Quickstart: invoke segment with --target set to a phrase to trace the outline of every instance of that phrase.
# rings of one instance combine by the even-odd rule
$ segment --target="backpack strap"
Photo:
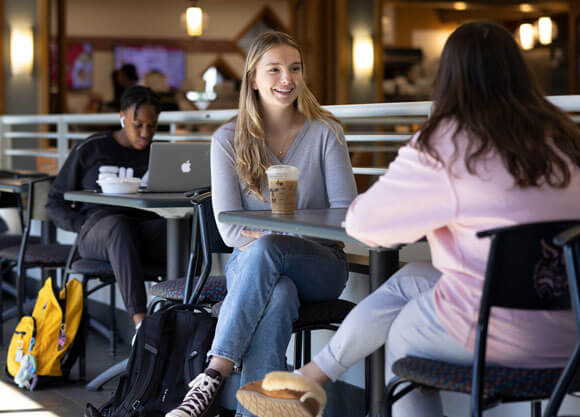
[[[164,311],[148,316],[143,324],[138,331],[134,347],[131,356],[131,360],[134,361],[136,357],[135,353],[136,349],[142,346],[140,363],[138,364],[139,372],[137,379],[128,392],[123,401],[112,413],[112,417],[125,417],[136,413],[147,390],[151,383],[156,368],[161,342],[161,331],[158,329],[163,329],[167,321],[168,317],[172,313]],[[127,366],[131,369],[136,364],[132,363]]]

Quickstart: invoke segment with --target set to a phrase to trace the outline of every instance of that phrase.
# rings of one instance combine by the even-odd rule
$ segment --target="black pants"
[[[87,231],[81,229],[78,246],[80,257],[108,261],[111,265],[127,310],[130,315],[147,312],[147,301],[144,283],[143,260],[148,264],[161,264],[166,262],[166,220],[161,218],[149,219],[134,218],[123,214],[104,217]]]

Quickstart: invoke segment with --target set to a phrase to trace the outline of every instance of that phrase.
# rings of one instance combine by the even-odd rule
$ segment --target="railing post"
[[[4,169],[5,168],[5,159],[4,150],[6,138],[4,137],[4,133],[5,127],[4,120],[1,116],[0,119],[0,168]]]
[[[6,156],[6,150],[12,148],[12,138],[7,138],[6,133],[12,130],[10,124],[4,123],[4,119],[2,117],[2,121],[0,124],[0,167],[3,169],[12,169],[12,156]]]
[[[64,116],[61,115],[58,120],[57,127],[57,135],[58,133],[57,142],[58,164],[59,171],[64,163],[68,154],[68,124],[65,120]]]

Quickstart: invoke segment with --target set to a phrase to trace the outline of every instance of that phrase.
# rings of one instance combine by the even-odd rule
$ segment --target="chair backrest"
[[[27,182],[28,190],[28,199],[26,217],[26,222],[29,226],[31,220],[50,221],[45,205],[48,201],[48,192],[55,178],[51,176],[47,176],[45,177],[33,179]]]
[[[577,334],[580,335],[580,226],[577,225],[566,230],[555,237],[554,243],[563,248],[567,272],[570,296],[576,321]],[[557,415],[561,404],[573,381],[580,379],[580,340],[578,340],[572,355],[560,377],[545,409],[544,416],[552,417]]]
[[[531,223],[479,232],[477,236],[481,238],[491,237],[491,242],[481,300],[476,337],[472,386],[472,410],[481,410],[484,375],[486,343],[490,312],[492,306],[516,309],[541,310],[567,310],[571,308],[569,287],[564,259],[561,248],[553,243],[554,238],[564,230],[580,224],[580,220],[566,220]]]
[[[212,205],[211,192],[206,192],[193,195],[191,200],[194,207],[194,213],[190,260],[188,264],[187,276],[184,294],[184,302],[191,304],[196,304],[202,289],[210,274],[212,265],[212,254],[231,253],[233,250],[224,243],[219,232],[216,224]],[[194,287],[192,291],[193,277],[199,266],[202,268],[199,277]]]
[[[564,230],[580,222],[579,220],[532,223],[485,231],[477,234],[478,237],[491,237],[491,245],[486,270],[485,281],[482,296],[482,307],[493,306],[521,309],[544,310],[570,310],[570,301],[564,260],[561,248],[553,243],[554,237]]]

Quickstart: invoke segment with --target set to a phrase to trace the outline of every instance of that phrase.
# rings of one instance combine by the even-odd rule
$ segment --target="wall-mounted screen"
[[[169,87],[176,88],[180,88],[185,78],[185,54],[182,49],[159,46],[117,46],[114,50],[114,65],[116,70],[125,64],[135,64],[140,81],[143,80],[146,74],[153,72],[160,72],[165,75]]]
[[[67,88],[72,89],[90,89],[93,85],[93,46],[89,43],[68,43],[66,50],[66,78]],[[58,84],[58,48],[55,42],[51,42],[51,52],[52,56],[51,71],[51,80],[53,85]]]

